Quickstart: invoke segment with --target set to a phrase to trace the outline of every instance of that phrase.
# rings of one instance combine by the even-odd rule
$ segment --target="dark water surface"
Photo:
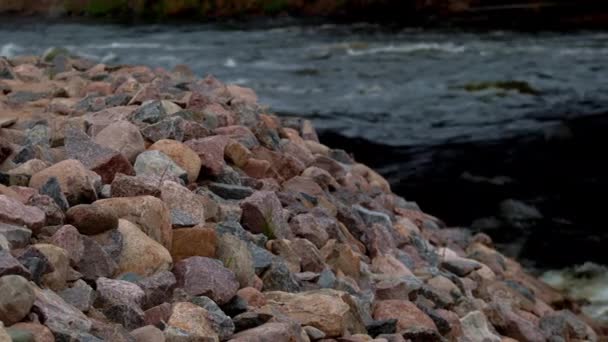
[[[0,55],[40,54],[50,46],[63,46],[79,54],[108,64],[127,63],[171,68],[178,64],[187,64],[199,75],[212,74],[224,81],[253,88],[264,102],[279,114],[312,117],[326,144],[347,149],[359,159],[376,167],[388,177],[397,192],[409,199],[417,200],[424,209],[445,219],[449,224],[469,225],[477,218],[495,217],[475,224],[477,229],[489,232],[507,252],[542,267],[557,267],[585,261],[608,262],[608,254],[602,250],[606,230],[603,213],[608,186],[608,169],[604,144],[608,142],[608,44],[608,32],[549,32],[521,33],[501,31],[475,32],[386,28],[364,24],[342,25],[312,25],[296,22],[259,26],[194,25],[180,26],[135,26],[14,22],[4,22],[0,24]],[[515,223],[499,210],[499,203],[509,197],[539,208],[543,218]]]

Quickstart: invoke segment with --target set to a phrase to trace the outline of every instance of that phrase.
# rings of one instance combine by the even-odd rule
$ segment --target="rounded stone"
[[[151,150],[157,150],[163,153],[173,160],[178,165],[188,173],[188,182],[194,182],[198,177],[202,165],[200,157],[189,147],[184,144],[174,140],[164,139],[156,142],[148,148]]]
[[[28,281],[23,277],[16,275],[8,275],[0,278],[0,320],[6,324],[11,325],[23,319],[28,314],[32,307],[35,300],[35,293],[31,288]]]
[[[66,219],[67,223],[76,227],[81,234],[90,235],[95,235],[103,233],[103,232],[117,228],[118,224],[118,218],[109,208],[93,205],[82,204],[70,208],[67,212]]]

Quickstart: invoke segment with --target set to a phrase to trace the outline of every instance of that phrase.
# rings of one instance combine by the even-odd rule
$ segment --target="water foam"
[[[400,53],[404,54],[423,51],[436,51],[448,53],[462,53],[466,51],[466,47],[461,45],[457,45],[453,43],[413,43],[409,44],[404,44],[396,45],[392,44],[384,46],[374,47],[363,49],[356,49],[350,48],[346,49],[347,55],[356,56],[382,54],[386,53],[391,54]]]
[[[0,56],[9,57],[9,58],[13,57],[23,50],[23,48],[22,47],[11,42],[0,47]]]

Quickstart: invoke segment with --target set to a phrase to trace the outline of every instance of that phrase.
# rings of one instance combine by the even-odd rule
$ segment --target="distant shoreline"
[[[434,1],[404,0],[336,0],[309,2],[293,0],[259,0],[251,1],[239,0],[227,2],[194,0],[181,2],[159,1],[149,5],[147,0],[136,1],[120,0],[115,1],[83,0],[50,0],[44,2],[29,0],[12,3],[0,3],[0,17],[7,20],[20,18],[87,21],[132,24],[154,23],[187,24],[218,22],[236,23],[275,20],[283,21],[292,18],[311,20],[311,22],[326,22],[349,23],[363,21],[396,26],[447,27],[485,29],[489,28],[535,30],[608,29],[608,3],[602,0],[563,1],[515,0],[498,4],[494,1],[481,0],[477,1],[466,0]]]

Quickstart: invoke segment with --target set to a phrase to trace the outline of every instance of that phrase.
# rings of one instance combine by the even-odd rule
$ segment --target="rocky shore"
[[[210,76],[200,80],[184,65],[170,71],[139,66],[109,66],[70,56],[61,50],[50,50],[45,55],[0,59],[0,324],[0,341],[166,341],[384,341],[603,341],[604,330],[580,313],[576,303],[524,271],[517,262],[498,253],[487,234],[472,235],[465,229],[448,227],[407,200],[393,194],[387,180],[346,153],[321,144],[310,121],[277,117],[259,103],[252,89],[225,84]]]

